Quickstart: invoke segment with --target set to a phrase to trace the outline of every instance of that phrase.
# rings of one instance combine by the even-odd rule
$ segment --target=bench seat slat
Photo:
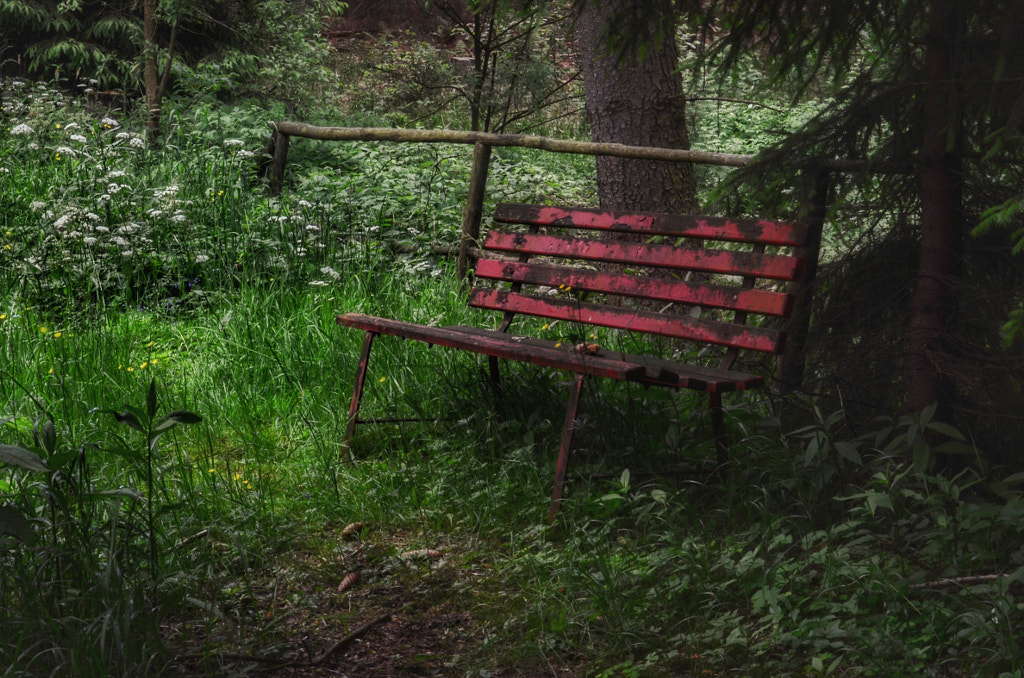
[[[782,348],[782,335],[775,330],[700,319],[684,315],[670,315],[590,303],[555,297],[541,297],[500,290],[475,288],[470,292],[469,305],[492,310],[507,311],[624,330],[631,330],[682,339],[777,354]]]
[[[642,381],[647,377],[646,368],[642,365],[628,362],[611,357],[596,356],[578,353],[568,347],[540,346],[527,342],[516,336],[497,332],[466,332],[451,328],[436,327],[355,313],[346,313],[336,317],[337,324],[380,334],[385,334],[497,357],[595,376],[620,380]]]
[[[807,230],[805,225],[762,220],[652,213],[637,213],[589,208],[569,208],[506,203],[496,206],[495,221],[539,226],[583,228],[607,231],[756,243],[781,246],[801,246],[805,243]]]
[[[787,316],[792,306],[794,296],[781,292],[688,282],[681,280],[581,269],[488,259],[480,259],[474,274],[480,278],[554,287],[565,285],[574,290],[605,293],[692,305],[749,312],[775,316]]]
[[[566,258],[639,266],[655,266],[731,275],[752,276],[789,281],[797,280],[802,269],[802,259],[788,256],[696,248],[680,248],[667,245],[650,245],[544,235],[490,231],[485,241],[484,248],[492,251]]]
[[[763,384],[763,376],[690,364],[663,359],[648,355],[639,355],[600,349],[592,357],[615,359],[643,366],[644,370],[642,376],[638,373],[628,379],[646,385],[679,388],[709,392],[728,392],[749,389]],[[559,346],[560,350],[571,350],[565,343],[523,336],[515,336],[517,342],[526,343],[553,348]],[[454,326],[447,328],[470,334],[477,334],[497,337],[506,336],[496,330],[490,330],[468,326]]]

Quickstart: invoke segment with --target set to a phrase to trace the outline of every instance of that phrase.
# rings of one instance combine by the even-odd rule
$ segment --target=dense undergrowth
[[[360,337],[334,327],[334,313],[355,310],[432,323],[472,322],[448,261],[422,246],[455,244],[472,152],[465,147],[296,143],[286,192],[269,199],[257,170],[269,123],[284,111],[252,105],[184,104],[169,111],[161,143],[148,145],[128,117],[90,114],[80,102],[44,85],[5,80],[0,138],[0,533],[0,674],[5,675],[172,675],[194,657],[229,647],[260,653],[266,627],[238,622],[257,575],[304,538],[353,521],[449,542],[447,557],[458,563],[488,562],[488,578],[470,590],[465,604],[481,629],[473,651],[445,666],[448,675],[516,674],[514,667],[566,666],[592,676],[698,675],[1023,676],[1021,578],[1024,573],[1024,481],[969,462],[943,477],[922,470],[937,452],[970,453],[965,441],[927,416],[880,422],[870,435],[848,434],[843,418],[805,401],[806,427],[783,432],[765,395],[732,400],[733,463],[714,474],[708,426],[694,397],[600,383],[586,393],[569,498],[554,530],[543,524],[563,401],[562,375],[511,365],[504,398],[496,410],[480,362],[469,356],[395,341],[378,343],[367,410],[380,416],[440,418],[437,422],[362,427],[349,459],[340,448]],[[586,203],[594,200],[590,160],[498,149],[488,199]],[[929,430],[954,440],[944,451],[929,447]]]

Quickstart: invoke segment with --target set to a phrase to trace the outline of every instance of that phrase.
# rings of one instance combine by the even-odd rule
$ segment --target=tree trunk
[[[940,416],[951,403],[953,388],[943,368],[943,356],[949,349],[945,344],[947,323],[955,310],[955,284],[964,241],[961,190],[962,144],[960,103],[953,68],[957,37],[957,0],[937,0],[933,6],[927,45],[927,88],[924,104],[924,136],[922,150],[921,191],[922,211],[919,271],[912,301],[909,335],[909,364],[907,406],[910,411],[918,412],[935,402],[940,402]]]
[[[655,18],[664,20],[664,34],[660,44],[647,44],[643,57],[628,55],[621,59],[609,52],[607,36],[613,27],[614,17],[635,9],[637,0],[602,0],[587,2],[578,17],[577,32],[586,96],[586,108],[593,141],[689,150],[684,97],[675,40],[675,24],[670,3],[660,1],[658,10],[646,9]],[[608,209],[636,209],[682,213],[694,212],[698,208],[692,164],[636,160],[601,156],[596,159],[600,207]]]
[[[143,0],[144,55],[144,75],[146,110],[145,125],[152,139],[158,135],[160,123],[159,79],[157,61],[157,30],[156,15],[158,0]]]

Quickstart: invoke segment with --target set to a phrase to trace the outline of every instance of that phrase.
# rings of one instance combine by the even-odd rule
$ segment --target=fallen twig
[[[308,663],[309,666],[316,666],[322,663],[333,653],[339,649],[349,644],[360,637],[371,628],[377,625],[385,622],[391,619],[392,613],[386,613],[366,623],[365,623],[340,639],[329,648],[314,659]]]

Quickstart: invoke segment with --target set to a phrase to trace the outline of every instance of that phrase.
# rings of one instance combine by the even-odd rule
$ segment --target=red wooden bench
[[[595,376],[708,393],[715,440],[722,463],[727,452],[721,394],[763,385],[763,376],[732,370],[740,350],[778,354],[785,338],[775,321],[789,316],[795,299],[785,288],[800,277],[804,260],[792,252],[805,244],[806,226],[778,222],[714,217],[621,212],[501,203],[494,214],[495,227],[485,238],[468,302],[473,307],[503,312],[496,330],[462,326],[436,327],[353,313],[338,315],[336,323],[365,331],[349,414],[345,446],[350,444],[357,422],[373,339],[383,334],[489,355],[492,381],[498,385],[498,359],[519,361],[574,372],[557,463],[549,517],[553,519],[561,499],[584,377]],[[587,341],[565,343],[512,334],[507,331],[517,313],[562,321],[581,327],[580,337],[589,337],[588,326],[598,326],[626,333],[656,335],[721,347],[721,364],[711,367],[609,350]],[[751,313],[763,319],[758,325],[746,324]]]

